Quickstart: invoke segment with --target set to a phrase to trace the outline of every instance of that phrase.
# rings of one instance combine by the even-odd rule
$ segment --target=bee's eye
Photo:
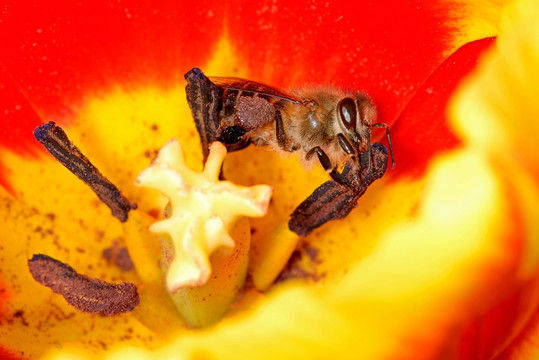
[[[355,132],[356,126],[356,108],[354,100],[350,98],[344,98],[339,102],[337,106],[340,118],[346,128],[351,132]]]

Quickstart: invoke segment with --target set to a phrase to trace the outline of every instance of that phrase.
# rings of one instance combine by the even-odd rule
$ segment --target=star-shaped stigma
[[[135,184],[158,190],[169,199],[166,218],[151,225],[150,231],[159,235],[163,242],[163,248],[171,251],[163,251],[165,265],[168,269],[166,284],[169,292],[174,294],[179,288],[204,285],[211,273],[210,255],[221,246],[234,248],[234,241],[229,234],[230,229],[240,216],[260,217],[266,214],[273,189],[265,184],[248,187],[236,185],[228,181],[219,180],[221,166],[227,151],[224,145],[218,142],[213,143],[203,171],[198,173],[187,166],[179,140],[173,139],[162,147],[157,157],[150,166],[139,174]]]

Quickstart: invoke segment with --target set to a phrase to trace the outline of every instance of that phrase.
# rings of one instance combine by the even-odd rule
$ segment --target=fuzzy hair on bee
[[[252,135],[262,137],[275,151],[294,152],[303,153],[301,157],[304,166],[309,169],[318,162],[318,158],[313,152],[308,153],[317,146],[327,155],[332,166],[328,171],[347,162],[351,158],[359,153],[367,150],[367,144],[369,125],[376,122],[377,116],[376,107],[367,94],[360,92],[351,93],[331,86],[308,86],[290,90],[290,93],[302,99],[309,99],[308,105],[301,105],[285,101],[281,101],[278,106],[282,109],[281,113],[287,146],[281,147],[277,141],[275,123],[268,124],[266,128]],[[355,99],[356,103],[360,104],[359,109],[361,121],[356,125],[355,131],[360,132],[358,147],[358,151],[353,151],[351,146],[345,150],[338,134],[346,134],[347,129],[341,125],[339,118],[340,114],[337,106],[340,100],[346,98]]]
[[[208,154],[209,145],[214,141],[221,141],[230,152],[240,150],[250,145],[267,146],[280,153],[298,153],[306,169],[318,162],[328,172],[333,182],[351,192],[354,196],[335,198],[332,206],[336,209],[349,209],[347,213],[354,207],[343,203],[353,198],[354,204],[370,184],[385,173],[388,158],[387,149],[380,144],[374,148],[371,142],[371,129],[376,128],[385,128],[392,161],[395,167],[388,125],[377,122],[376,106],[366,93],[325,86],[311,86],[285,91],[249,80],[221,77],[207,77],[195,67],[185,75],[187,81],[186,94],[201,140],[204,157]],[[297,224],[297,210],[292,214],[292,221],[296,224],[293,231],[305,235],[327,221],[342,217],[343,210],[339,215],[317,214],[325,210],[311,204],[316,200],[312,196],[321,192],[322,185],[303,203],[296,210],[301,208],[303,221],[310,222],[309,217],[303,216],[310,211],[324,220],[315,226],[307,223],[304,231]],[[339,168],[347,169],[345,175]]]

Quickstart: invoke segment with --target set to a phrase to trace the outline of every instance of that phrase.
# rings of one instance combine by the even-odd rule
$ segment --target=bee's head
[[[377,115],[376,108],[368,96],[363,93],[359,93],[353,97],[345,97],[338,102],[336,110],[339,124],[346,138],[351,141],[357,151],[364,152],[367,148],[370,142],[370,125],[376,121]]]

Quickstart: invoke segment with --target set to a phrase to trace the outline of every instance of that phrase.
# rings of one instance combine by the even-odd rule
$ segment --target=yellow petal
[[[539,89],[539,24],[536,20],[539,16],[539,6],[533,1],[519,1],[505,10],[502,25],[502,30],[497,43],[497,48],[492,50],[484,60],[485,65],[468,80],[453,104],[454,123],[469,147],[488,154],[505,177],[507,182],[512,183],[519,206],[523,209],[525,232],[532,238],[539,239],[539,229],[535,226],[539,213],[539,209],[536,205],[537,193],[536,185],[539,178],[539,159],[536,140],[532,134],[539,133],[539,110],[535,96]],[[539,258],[539,243],[534,241],[527,244],[528,248],[523,263],[523,272],[534,271]]]
[[[458,1],[452,1],[448,2],[456,23],[455,26],[458,30],[453,41],[458,47],[471,41],[488,37],[496,36],[500,31],[499,27],[501,10],[514,0],[474,0],[470,1],[460,0]]]

